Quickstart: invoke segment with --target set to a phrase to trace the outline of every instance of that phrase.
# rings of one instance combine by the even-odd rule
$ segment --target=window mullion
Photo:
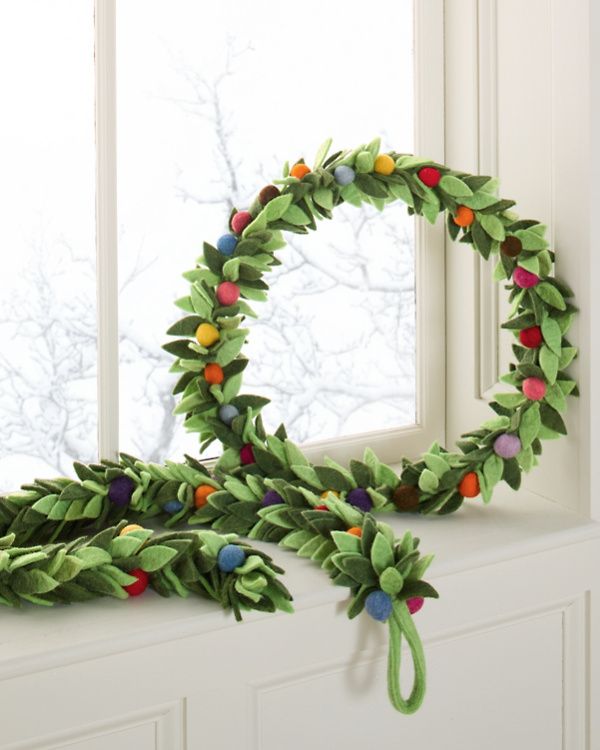
[[[118,285],[117,238],[116,95],[116,0],[95,0],[95,125],[96,147],[96,238],[97,272],[98,378],[98,447],[101,458],[114,459],[118,451],[119,408],[118,358]]]

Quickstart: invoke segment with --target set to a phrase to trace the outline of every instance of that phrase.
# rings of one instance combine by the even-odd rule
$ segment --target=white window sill
[[[215,603],[195,598],[166,600],[148,591],[143,597],[125,602],[107,599],[69,607],[6,609],[0,610],[0,680],[16,676],[201,633],[231,627],[241,627],[230,613],[224,614]],[[455,515],[432,518],[401,514],[380,517],[392,525],[398,536],[408,529],[421,538],[421,551],[436,554],[428,577],[435,579],[528,554],[600,537],[600,524],[581,517],[532,493],[499,488],[493,501],[487,508],[478,500],[470,501]],[[326,575],[314,564],[272,545],[257,544],[273,557],[286,571],[284,579],[294,597],[296,610],[343,601],[347,595],[345,588],[331,586]],[[252,612],[244,615],[248,621],[276,615]]]

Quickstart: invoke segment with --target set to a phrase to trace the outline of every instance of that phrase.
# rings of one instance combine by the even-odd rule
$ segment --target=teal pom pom
[[[230,426],[235,418],[240,414],[239,410],[234,406],[230,404],[225,404],[220,407],[218,412],[219,418],[222,422],[228,426]]]
[[[246,556],[243,550],[238,546],[233,544],[229,544],[220,549],[218,556],[217,563],[220,570],[227,573],[231,572],[236,568],[243,564]]]
[[[334,171],[334,178],[339,185],[344,186],[348,185],[354,182],[355,176],[355,171],[350,167],[345,165],[341,165],[336,167]]]
[[[231,256],[235,250],[238,240],[236,236],[232,234],[225,234],[220,237],[217,242],[217,248],[220,253],[227,256]]]
[[[176,500],[171,500],[164,504],[163,508],[168,514],[174,515],[182,510],[184,506],[180,501]]]
[[[393,607],[392,600],[390,595],[381,590],[377,590],[370,593],[365,600],[365,607],[369,615],[374,619],[381,622],[385,622],[391,615]]]

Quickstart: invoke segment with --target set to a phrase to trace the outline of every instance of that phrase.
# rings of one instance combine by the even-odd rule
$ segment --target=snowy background
[[[366,13],[364,4],[303,2],[292,15],[289,4],[224,2],[118,0],[118,182],[120,321],[120,449],[157,461],[197,450],[197,437],[183,434],[173,411],[171,357],[160,350],[166,328],[180,316],[172,301],[187,292],[181,272],[193,266],[204,240],[214,243],[224,230],[231,207],[246,208],[261,187],[280,175],[282,162],[304,156],[310,164],[321,141],[331,135],[336,147],[352,147],[381,134],[384,147],[413,151],[412,3],[407,0],[373,0]],[[0,59],[3,71],[19,70],[7,79],[8,115],[0,120],[3,277],[0,288],[0,488],[14,487],[35,475],[66,473],[73,458],[90,460],[96,456],[93,91],[93,11],[89,0],[28,0],[0,11]],[[415,324],[413,224],[400,204],[385,211],[338,208],[335,222],[321,222],[317,234],[292,239],[279,256],[283,263],[267,280],[273,285],[268,303],[254,305],[262,317],[252,324],[244,389],[273,399],[263,414],[270,428],[284,420],[293,439],[304,442],[412,424],[415,418]]]

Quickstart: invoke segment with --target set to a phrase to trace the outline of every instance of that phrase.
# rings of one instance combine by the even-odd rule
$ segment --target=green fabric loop
[[[426,671],[425,658],[422,643],[405,601],[396,601],[389,622],[388,683],[388,695],[394,708],[404,714],[411,714],[417,711],[423,702],[426,690]],[[401,693],[400,678],[402,640],[403,634],[406,639],[413,659],[414,671],[413,686],[409,698],[404,700]]]

